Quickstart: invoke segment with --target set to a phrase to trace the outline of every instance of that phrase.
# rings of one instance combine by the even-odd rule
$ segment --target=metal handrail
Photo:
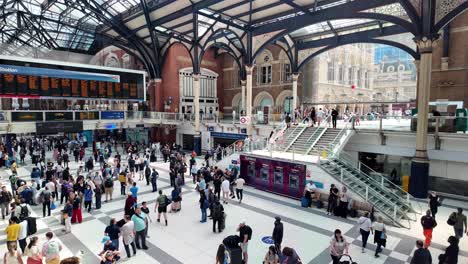
[[[310,139],[313,138],[313,137],[318,131],[321,126],[319,126],[321,125],[317,126],[317,130],[315,131],[314,132],[311,136],[307,139],[306,144],[309,143]],[[331,116],[327,116],[327,118],[323,121],[325,121],[329,118],[331,118]],[[324,122],[322,123],[320,124],[322,125],[326,123]],[[328,126],[324,126],[325,128]]]

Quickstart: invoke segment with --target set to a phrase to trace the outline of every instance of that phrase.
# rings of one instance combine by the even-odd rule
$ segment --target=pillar
[[[238,114],[240,115],[242,111],[246,112],[246,82],[245,80],[241,80],[241,109],[238,109],[239,113]]]
[[[199,102],[200,92],[200,74],[195,74],[194,72],[193,77],[193,83],[194,105],[194,110],[193,108],[195,119],[195,125],[194,123],[195,128],[194,143],[194,149],[193,149],[199,156],[201,153],[201,144],[200,123],[200,106]]]
[[[426,198],[428,190],[429,170],[429,162],[427,154],[427,137],[428,121],[429,103],[431,82],[432,62],[432,52],[434,41],[426,38],[421,39],[416,41],[421,55],[419,68],[419,72],[417,88],[417,107],[418,111],[417,118],[416,145],[416,149],[415,156],[412,161],[411,168],[411,174],[409,188],[410,194],[417,198]]]
[[[246,106],[247,112],[246,110],[246,115],[250,117],[250,122],[247,127],[247,135],[252,135],[253,124],[252,107],[252,90],[253,80],[252,76],[253,70],[253,65],[247,65],[245,66],[246,70]]]
[[[293,113],[297,107],[298,102],[297,83],[299,75],[299,73],[293,73],[292,77],[293,81],[292,86],[292,95],[293,99],[292,101],[292,105]]]
[[[160,79],[151,79],[149,82],[148,86],[149,98],[149,106],[151,111],[162,112],[164,111],[163,99],[162,88],[162,80]]]

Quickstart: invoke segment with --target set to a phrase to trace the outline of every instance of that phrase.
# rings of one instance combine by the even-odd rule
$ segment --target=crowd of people
[[[149,185],[157,197],[154,208],[155,224],[169,225],[168,212],[177,213],[181,211],[183,188],[187,176],[191,178],[197,192],[202,224],[212,220],[212,232],[223,232],[226,225],[226,205],[235,201],[243,203],[245,181],[236,166],[223,170],[214,163],[222,159],[224,149],[220,146],[207,153],[203,159],[196,159],[197,153],[187,155],[175,144],[129,144],[120,145],[114,140],[94,141],[88,147],[88,142],[81,139],[70,140],[64,137],[31,137],[11,140],[11,158],[5,145],[0,145],[0,166],[11,168],[10,190],[5,185],[1,187],[0,204],[3,219],[9,218],[9,224],[6,230],[8,251],[4,256],[5,264],[23,263],[23,257],[27,257],[27,263],[79,263],[79,257],[60,259],[62,245],[52,232],[45,233],[46,242],[40,247],[38,240],[35,218],[31,216],[31,206],[41,206],[43,217],[51,216],[51,210],[60,207],[64,234],[71,232],[73,224],[79,224],[83,222],[82,210],[89,212],[101,208],[103,199],[105,204],[115,199],[114,188],[117,181],[120,185],[120,195],[125,197],[123,213],[121,220],[113,218],[103,231],[104,235],[102,239],[103,248],[99,255],[101,263],[108,264],[117,262],[121,257],[119,246],[122,242],[128,259],[141,250],[148,250],[148,230],[153,222],[152,213],[147,203],[139,198],[139,191],[143,184]],[[239,224],[236,235],[228,235],[219,246],[215,263],[224,264],[227,258],[233,263],[249,263],[248,245],[254,229],[244,220]],[[425,241],[417,241],[412,263],[417,264],[433,263],[429,250],[433,230],[437,225],[435,219],[440,201],[436,193],[432,193],[429,200],[429,210],[421,220]],[[265,253],[264,264],[294,264],[302,262],[296,251],[290,247],[282,247],[284,229],[280,217],[275,217],[272,235],[272,244]],[[362,249],[364,253],[370,233],[374,234],[374,242],[377,246],[374,254],[377,258],[386,244],[387,229],[381,217],[374,218],[372,211],[360,217],[357,224],[362,238]],[[457,263],[458,253],[458,242],[467,231],[466,217],[461,208],[446,221],[454,228],[455,236],[451,236],[448,241],[450,245],[444,254],[439,256],[439,264]],[[339,189],[332,184],[328,197],[327,214],[347,218],[349,211],[350,198],[345,187]],[[334,264],[347,255],[349,244],[338,228],[330,241],[330,254]],[[170,194],[165,194],[158,186],[159,172],[149,164],[157,161],[160,153],[163,163],[169,162]],[[320,201],[320,194],[313,182],[309,182],[304,189],[305,207],[311,207],[314,201]],[[26,154],[30,156],[30,162],[34,165],[28,182],[18,176],[17,156],[21,165],[27,162]],[[76,163],[76,173],[70,170],[71,161]],[[87,156],[86,148],[92,148],[92,152]],[[52,152],[51,158],[46,157],[46,152]],[[74,156],[74,161],[70,160],[69,155]]]

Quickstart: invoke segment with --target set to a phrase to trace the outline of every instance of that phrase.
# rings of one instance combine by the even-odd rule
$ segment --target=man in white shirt
[[[222,180],[221,188],[223,195],[223,203],[226,204],[228,203],[227,200],[229,196],[229,192],[230,184],[229,180],[226,178],[224,178],[223,182]]]
[[[240,177],[235,181],[236,187],[236,194],[237,198],[239,201],[239,203],[241,203],[243,198],[243,187],[245,183],[245,180],[241,177]]]
[[[313,200],[318,200],[319,198],[319,193],[316,186],[313,182],[314,181],[309,181],[306,185],[304,191],[304,196],[307,200],[308,198],[308,207],[312,207],[311,206]]]
[[[121,230],[122,239],[124,243],[124,247],[128,258],[130,258],[131,257],[130,252],[130,245],[132,248],[134,256],[136,253],[136,246],[134,241],[135,235],[134,229],[134,225],[133,221],[130,220],[130,216],[126,215],[125,216],[125,221],[126,223],[122,226],[120,232]]]
[[[20,226],[19,232],[18,235],[18,239],[19,245],[23,253],[24,254],[27,243],[26,238],[27,240],[27,227],[28,227],[26,218],[25,220],[24,218],[22,221],[18,223]]]
[[[370,233],[370,229],[372,225],[371,221],[369,217],[369,212],[366,212],[365,214],[358,219],[358,224],[360,229],[360,233],[362,237],[362,252],[364,253],[367,243],[368,238]]]

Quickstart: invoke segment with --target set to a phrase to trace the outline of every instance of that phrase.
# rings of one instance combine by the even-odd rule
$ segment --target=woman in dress
[[[41,251],[38,246],[38,238],[39,237],[35,236],[31,238],[29,243],[27,247],[26,246],[25,254],[28,258],[27,259],[27,264],[42,264],[42,256]]]

